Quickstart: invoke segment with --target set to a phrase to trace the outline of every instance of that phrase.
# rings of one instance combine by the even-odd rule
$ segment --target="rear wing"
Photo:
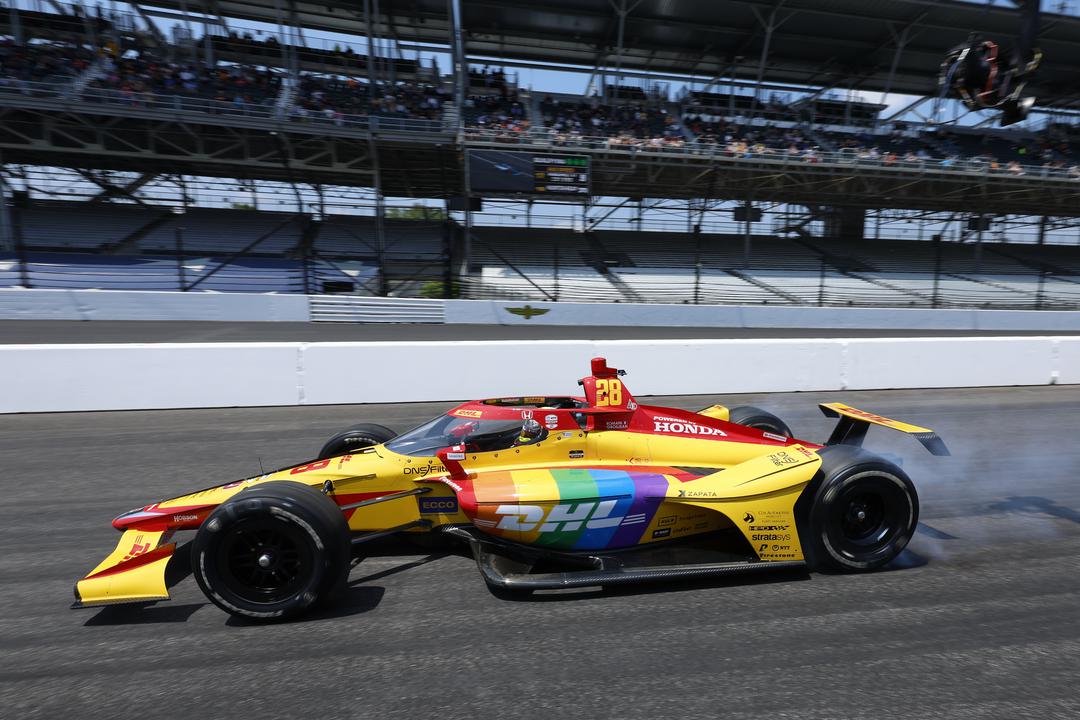
[[[949,456],[950,453],[942,439],[931,429],[909,424],[857,409],[841,403],[824,403],[819,406],[826,417],[839,417],[840,419],[826,445],[849,445],[860,446],[870,425],[872,424],[896,430],[913,436],[934,456]]]

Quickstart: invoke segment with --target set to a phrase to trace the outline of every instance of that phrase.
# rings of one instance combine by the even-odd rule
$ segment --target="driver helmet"
[[[517,444],[529,444],[540,440],[543,433],[543,426],[535,419],[529,418],[524,421],[520,430],[517,440]]]

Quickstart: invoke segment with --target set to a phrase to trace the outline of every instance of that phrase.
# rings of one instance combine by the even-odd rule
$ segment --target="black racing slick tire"
[[[354,425],[332,436],[324,445],[315,459],[323,459],[341,456],[371,446],[382,444],[396,437],[397,433],[390,429],[377,424],[367,423]]]
[[[764,410],[751,406],[741,406],[730,409],[728,421],[741,425],[757,429],[789,438],[793,437],[793,433],[785,422],[775,415]]]
[[[197,583],[208,599],[223,610],[234,615],[264,621],[287,620],[301,615],[317,603],[332,600],[344,586],[350,568],[351,554],[350,533],[344,515],[332,500],[315,488],[292,481],[276,481],[253,487],[238,494],[215,509],[199,529],[192,544],[192,567]]]
[[[821,449],[822,466],[797,507],[800,518],[800,537],[808,563],[812,568],[829,571],[852,572],[872,570],[886,565],[902,552],[915,532],[919,515],[919,501],[914,485],[901,468],[859,447],[839,445]]]

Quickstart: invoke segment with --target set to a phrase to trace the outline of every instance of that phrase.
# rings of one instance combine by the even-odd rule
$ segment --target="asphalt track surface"
[[[1080,716],[1080,528],[1080,386],[941,391],[890,391],[664,399],[665,403],[694,409],[715,401],[758,404],[779,412],[803,438],[823,439],[831,428],[814,403],[838,400],[938,429],[954,453],[952,458],[931,458],[912,438],[874,428],[867,446],[902,456],[922,495],[922,526],[906,552],[891,569],[865,575],[784,575],[598,591],[542,593],[523,601],[500,600],[489,593],[468,556],[395,542],[384,544],[355,568],[345,604],[290,625],[259,626],[233,620],[204,600],[190,576],[175,585],[171,602],[145,607],[69,611],[72,582],[100,560],[118,539],[108,521],[134,505],[306,459],[332,431],[355,422],[376,421],[403,430],[446,408],[445,404],[94,413],[0,416],[0,716],[7,718],[677,718],[1074,718]]]
[[[986,331],[931,330],[779,328],[733,328],[511,325],[382,324],[282,322],[121,321],[9,320],[0,322],[0,344],[212,342],[445,341],[462,340],[599,340],[753,338],[927,337],[1077,335],[1080,331]]]

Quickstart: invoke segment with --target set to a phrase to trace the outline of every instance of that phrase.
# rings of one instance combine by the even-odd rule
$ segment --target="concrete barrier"
[[[1035,331],[1048,333],[1080,330],[1080,311],[1032,311],[1010,310],[900,308],[851,308],[750,305],[744,306],[611,303],[581,303],[505,301],[450,300],[446,302],[445,322],[456,324],[505,324],[616,326],[670,326],[693,327],[871,329]]]
[[[613,365],[629,370],[628,387],[637,395],[813,391],[856,389],[962,387],[1080,383],[1080,337],[997,337],[987,338],[796,339],[473,342],[16,345],[0,346],[0,377],[4,378],[0,413],[459,400],[479,397],[530,394],[576,394],[575,380],[587,373],[589,358],[603,354]]]
[[[1,288],[0,293],[0,319],[113,320],[165,321],[170,320],[211,321],[309,321],[308,297],[303,295],[240,293],[88,290]]]
[[[491,324],[695,327],[950,330],[1020,331],[1053,333],[1080,331],[1080,311],[1039,311],[952,309],[805,307],[756,305],[750,306],[611,303],[561,303],[514,301],[410,299],[232,293],[24,289],[0,288],[0,319],[268,321],[307,321],[312,319],[343,322],[417,322],[418,317],[429,323],[433,317],[451,324]]]

